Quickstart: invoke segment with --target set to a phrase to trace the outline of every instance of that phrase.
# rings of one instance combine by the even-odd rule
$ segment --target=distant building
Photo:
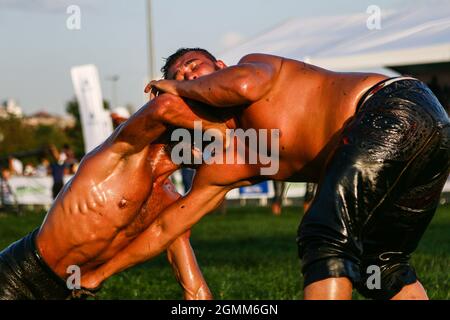
[[[0,107],[0,118],[6,118],[12,116],[18,117],[22,117],[23,113],[21,108],[17,103],[15,100],[10,98],[11,99],[6,100]]]
[[[40,111],[24,118],[24,123],[31,126],[37,126],[41,125],[52,126],[54,125],[64,129],[65,128],[70,128],[75,126],[75,119],[70,116],[65,116],[53,115],[45,111]]]
[[[68,128],[74,127],[76,122],[72,116],[66,116],[54,115],[49,113],[45,111],[39,111],[31,115],[24,115],[21,107],[17,103],[14,99],[9,99],[0,104],[0,119],[6,119],[10,117],[14,117],[21,118],[25,124],[35,127],[40,125],[53,126],[57,126],[63,129]]]

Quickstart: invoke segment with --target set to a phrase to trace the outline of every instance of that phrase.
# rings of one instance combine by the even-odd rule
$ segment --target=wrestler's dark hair
[[[174,64],[176,60],[185,54],[189,52],[194,51],[199,52],[203,54],[214,62],[218,61],[217,60],[210,52],[204,49],[196,47],[197,48],[181,48],[176,51],[176,52],[165,59],[165,63],[161,70],[163,74],[164,79],[167,79],[168,75],[168,71],[170,67]]]

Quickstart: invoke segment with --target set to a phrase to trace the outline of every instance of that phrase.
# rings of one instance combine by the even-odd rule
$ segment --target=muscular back
[[[273,66],[276,71],[269,91],[256,101],[250,104],[239,116],[239,124],[242,128],[271,129],[280,128],[280,172],[271,178],[277,179],[306,180],[315,180],[334,144],[334,140],[344,124],[354,113],[360,97],[372,86],[387,77],[382,75],[363,73],[337,73],[298,61],[267,55],[251,55],[244,58],[240,63],[262,62]]]
[[[298,61],[265,54],[251,54],[243,57],[237,65],[228,67],[223,62],[215,61],[199,52],[192,50],[178,58],[168,69],[168,77],[177,80],[168,80],[152,81],[151,86],[159,90],[202,102],[212,107],[221,108],[232,108],[236,113],[235,126],[244,129],[280,129],[279,172],[265,177],[277,180],[317,181],[328,156],[336,145],[338,134],[346,122],[353,116],[358,101],[368,89],[387,77],[383,75],[364,73],[340,73],[327,70]],[[246,168],[248,177],[254,179],[258,178],[258,165],[249,164]],[[235,179],[242,179],[244,175],[238,174]]]

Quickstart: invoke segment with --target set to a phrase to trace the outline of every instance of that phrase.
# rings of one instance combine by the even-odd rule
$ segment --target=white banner
[[[18,204],[29,205],[51,205],[53,201],[52,194],[53,179],[49,176],[45,177],[31,177],[13,176],[8,182],[14,194]],[[73,176],[64,176],[64,182],[67,182]]]
[[[226,199],[230,200],[243,199],[268,199],[274,197],[274,190],[273,181],[266,181],[261,183],[251,186],[241,188],[237,188],[230,191],[226,194]],[[304,196],[306,191],[306,183],[295,183],[287,182],[285,193],[285,198],[300,198]],[[182,181],[182,176],[179,170],[171,174],[171,179],[174,184],[176,189],[182,196],[185,192]]]
[[[51,177],[18,177],[16,176],[11,178],[8,182],[19,204],[42,205],[51,205],[53,201],[52,196],[52,189],[53,181]],[[256,187],[248,188],[242,193],[242,189],[236,188],[227,193],[226,199],[232,200],[239,199],[268,199],[274,196],[272,180],[267,182],[267,187]],[[304,196],[306,189],[306,183],[288,183],[286,187],[287,189],[285,196],[287,198],[301,198]],[[184,194],[183,187],[181,181],[181,174],[177,173],[173,176],[176,189],[180,194]],[[443,189],[443,193],[447,193],[450,192],[450,178],[449,178]],[[66,182],[72,178],[72,176],[65,176],[64,181]]]
[[[52,188],[53,182],[51,177],[14,177],[9,180],[9,184],[12,190],[15,195],[16,199],[19,204],[40,205],[49,205],[53,202],[52,195]]]
[[[103,108],[103,100],[101,91],[98,71],[95,65],[74,66],[71,70],[72,81],[78,102],[85,147],[85,152],[87,153],[106,140],[106,139],[113,131],[112,121],[109,112]]]

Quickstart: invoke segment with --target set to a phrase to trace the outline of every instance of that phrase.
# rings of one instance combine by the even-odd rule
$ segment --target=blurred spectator
[[[79,167],[79,162],[76,162],[72,167],[72,174],[75,174],[77,171]]]
[[[22,175],[23,173],[23,166],[22,162],[18,159],[13,157],[14,156],[10,156],[8,160],[9,160],[9,169],[11,174],[14,175]]]
[[[35,175],[36,171],[34,167],[31,163],[27,163],[25,166],[23,174],[25,176],[31,176]]]
[[[48,159],[47,158],[43,158],[42,157],[41,162],[36,168],[36,176],[43,177],[47,176],[49,173],[50,167],[50,163]]]
[[[63,147],[62,152],[64,152],[67,158],[66,159],[66,163],[68,164],[72,164],[77,161],[76,160],[76,159],[73,151],[68,144],[64,144]]]
[[[51,174],[53,179],[53,183],[52,190],[53,199],[55,199],[60,191],[64,185],[64,178],[65,162],[67,158],[66,153],[60,153],[54,145],[51,145],[49,149],[51,155],[53,159],[50,164]]]
[[[62,151],[60,153],[56,148],[55,146],[56,153],[57,152],[58,152],[58,156],[57,161],[62,164],[65,164],[67,159],[67,157],[66,153]]]
[[[273,181],[274,189],[274,197],[272,198],[272,202],[271,209],[273,214],[276,215],[281,215],[283,198],[284,198],[284,194],[286,183],[281,181]]]
[[[0,207],[4,208],[7,212],[12,210],[16,211],[18,210],[16,201],[15,196],[11,187],[10,186],[9,181],[11,174],[10,170],[6,168],[2,168],[4,169],[1,169],[0,184]]]
[[[78,161],[75,156],[75,154],[68,144],[65,144],[63,145],[62,154],[63,152],[66,158],[65,161],[66,168],[68,169],[68,174],[74,174],[76,170],[75,165]]]
[[[114,129],[122,123],[126,121],[130,117],[130,113],[129,112],[126,108],[122,107],[117,107],[111,110],[111,116],[113,123],[113,125]]]

